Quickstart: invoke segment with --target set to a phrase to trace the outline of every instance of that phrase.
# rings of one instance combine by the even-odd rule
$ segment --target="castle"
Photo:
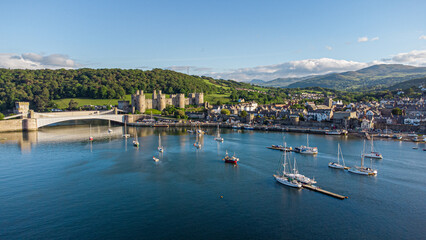
[[[185,108],[185,105],[204,105],[204,93],[190,93],[189,98],[185,98],[185,94],[174,94],[170,95],[170,98],[166,98],[166,94],[162,94],[161,89],[157,92],[155,89],[152,95],[152,99],[146,99],[143,90],[137,90],[136,93],[131,95],[132,112],[138,111],[143,114],[147,109],[156,109],[161,111],[166,108],[167,105],[172,105],[179,108]]]

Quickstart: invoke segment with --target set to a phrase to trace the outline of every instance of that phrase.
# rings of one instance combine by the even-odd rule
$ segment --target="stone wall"
[[[4,132],[23,131],[30,131],[37,130],[37,123],[36,119],[15,119],[11,120],[4,120],[0,121],[0,132]]]

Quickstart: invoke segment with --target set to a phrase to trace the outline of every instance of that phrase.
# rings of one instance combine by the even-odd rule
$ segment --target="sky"
[[[0,68],[44,69],[73,68],[108,68],[141,69],[163,68],[193,74],[240,81],[248,81],[254,79],[270,80],[280,77],[294,77],[355,70],[376,64],[393,63],[426,67],[426,1],[376,1],[372,0],[342,1],[289,0],[271,1],[220,1],[164,1],[160,0],[144,1],[111,1],[105,0],[39,1],[0,0]]]

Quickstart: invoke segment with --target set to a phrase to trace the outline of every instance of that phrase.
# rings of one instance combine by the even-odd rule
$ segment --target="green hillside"
[[[426,67],[417,67],[395,64],[384,64],[382,65],[376,65],[356,71],[352,71],[340,73],[335,73],[313,77],[288,85],[290,88],[313,87],[320,87],[341,90],[366,90],[379,89],[412,79],[426,76]]]
[[[413,79],[396,84],[388,88],[389,90],[404,89],[402,90],[407,89],[413,87],[417,87],[421,86],[426,87],[426,77],[421,78]]]

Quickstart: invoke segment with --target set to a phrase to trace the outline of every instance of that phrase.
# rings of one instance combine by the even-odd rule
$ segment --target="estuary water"
[[[291,158],[296,158],[299,171],[309,177],[314,177],[321,188],[350,197],[344,201],[305,189],[300,190],[289,188],[276,182],[272,176],[278,168],[282,152],[266,149],[273,144],[281,144],[284,136],[288,146],[306,145],[306,134],[233,130],[222,129],[223,144],[213,141],[215,129],[208,129],[209,133],[201,138],[202,148],[197,150],[193,146],[195,135],[189,134],[182,128],[128,128],[132,138],[126,139],[122,138],[123,127],[113,127],[113,133],[107,134],[107,126],[92,124],[91,128],[87,125],[49,127],[30,133],[0,133],[0,239],[424,239],[426,235],[426,153],[424,144],[419,144],[417,150],[412,149],[414,143],[385,140],[374,141],[375,149],[383,154],[384,160],[366,160],[366,164],[378,169],[377,177],[355,175],[344,171],[332,169],[327,166],[328,162],[336,160],[338,142],[341,146],[347,166],[359,165],[363,139],[339,136],[309,135],[309,145],[318,147],[320,153],[316,156],[308,156],[292,153]],[[239,165],[226,164],[222,161],[226,150],[240,158]],[[157,151],[159,133],[166,152],[160,155]],[[141,147],[133,148],[132,141],[137,130]],[[95,139],[91,144],[88,140],[89,132]],[[153,155],[161,160],[157,163],[152,160]]]

